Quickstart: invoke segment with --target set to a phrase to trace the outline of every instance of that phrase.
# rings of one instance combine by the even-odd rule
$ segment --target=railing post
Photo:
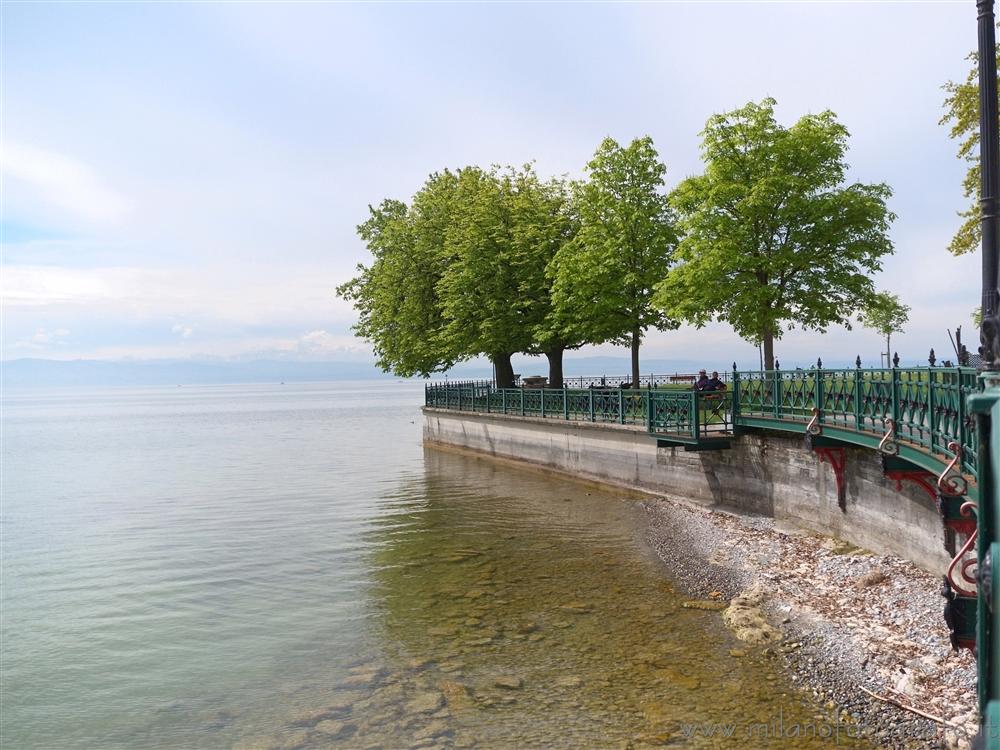
[[[958,418],[958,423],[959,443],[962,447],[964,457],[967,444],[966,411],[965,395],[963,392],[963,382],[961,370],[959,366],[956,370],[956,392],[958,400],[957,410]],[[959,470],[964,470],[962,466]]]
[[[501,389],[501,393],[502,413],[506,416],[507,410],[507,389]]]
[[[618,407],[619,423],[623,425],[625,421],[624,416],[624,405],[623,390],[620,386],[618,389]]]
[[[589,415],[591,423],[595,422],[594,390],[592,387],[588,389],[589,397]]]
[[[928,375],[928,413],[930,437],[930,448],[932,453],[936,451],[936,438],[937,426],[935,423],[935,417],[936,413],[935,402],[934,375],[934,369],[932,366],[927,369]],[[944,439],[944,447],[946,447],[948,440]],[[931,352],[933,357],[933,348]]]
[[[901,412],[899,400],[900,386],[900,379],[898,367],[898,359],[894,359],[891,374],[891,402],[890,407],[891,415],[896,426],[897,435],[899,434],[900,416]]]
[[[733,365],[732,392],[732,405],[731,410],[733,426],[733,432],[735,433],[736,422],[739,415],[739,384],[740,386],[739,374],[736,368],[736,361]]]
[[[694,407],[693,412],[693,436],[696,443],[700,438],[700,411],[699,396],[698,392],[692,392],[691,395]]]
[[[489,414],[491,410],[492,386],[489,386],[486,392],[486,413]]]
[[[543,419],[545,416],[545,402],[544,389],[540,388],[539,390],[540,400],[540,415]]]
[[[817,359],[815,391],[815,400],[816,398],[815,408],[819,410],[819,422],[825,421],[823,415],[823,398],[824,390],[822,364],[821,359]]]
[[[860,431],[863,427],[863,412],[862,408],[864,387],[860,356],[856,358],[856,365],[854,387],[854,413],[856,430]]]
[[[651,391],[646,398],[646,420],[647,432],[653,432],[653,394]]]
[[[520,413],[523,418],[525,414],[524,393],[525,389],[524,390],[523,385],[520,389]]]
[[[568,410],[568,389],[564,387],[562,390],[563,392],[563,412],[564,420],[568,421],[569,417]]]
[[[781,382],[779,365],[776,361],[775,366],[775,370],[772,371],[773,381],[773,415],[777,420],[781,415],[780,401],[781,403]]]

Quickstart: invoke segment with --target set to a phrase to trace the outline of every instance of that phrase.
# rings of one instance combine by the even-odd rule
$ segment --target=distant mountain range
[[[370,361],[292,361],[270,360],[236,361],[216,360],[138,360],[116,361],[94,360],[53,360],[25,358],[1,362],[4,387],[187,385],[280,382],[313,382],[338,380],[391,379],[396,376],[380,372]],[[625,376],[631,371],[628,357],[595,356],[574,358],[568,355],[563,366],[567,377]],[[723,370],[731,368],[732,364],[689,360],[643,359],[641,365],[642,374],[694,373],[701,367]],[[489,363],[473,362],[458,366],[447,374],[448,379],[475,378],[489,379],[493,375]],[[514,357],[514,371],[522,375],[547,375],[547,361],[543,358]],[[826,362],[827,367],[850,367],[852,362]],[[444,373],[430,379],[445,379]],[[746,363],[743,367],[752,368],[756,363]],[[803,363],[789,363],[793,367]]]
[[[4,385],[9,387],[167,385],[254,383],[259,382],[296,382],[390,378],[367,362],[288,362],[276,360],[234,361],[161,360],[127,361],[18,359],[2,362]]]

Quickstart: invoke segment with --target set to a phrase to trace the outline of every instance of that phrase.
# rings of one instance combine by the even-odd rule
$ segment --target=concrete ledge
[[[444,409],[426,406],[421,408],[425,415],[435,414],[448,415],[466,415],[479,420],[516,423],[520,424],[527,423],[539,424],[549,426],[557,424],[574,429],[607,431],[612,430],[641,433],[643,436],[648,434],[645,424],[623,424],[611,422],[591,422],[587,420],[565,420],[549,417],[525,416],[497,413],[473,412],[458,411],[454,409]]]
[[[835,475],[831,467],[806,448],[801,438],[764,434],[740,435],[729,450],[690,453],[675,447],[659,448],[641,425],[603,424],[425,408],[424,441],[430,445],[440,444],[502,459],[533,464],[589,481],[661,495],[706,506],[727,506],[786,520],[805,528],[840,538],[877,553],[898,555],[933,573],[942,574],[950,559],[945,549],[943,527],[932,498],[922,489],[908,483],[898,492],[893,481],[884,478],[876,452],[861,448],[845,448],[845,477],[846,511],[839,507]]]

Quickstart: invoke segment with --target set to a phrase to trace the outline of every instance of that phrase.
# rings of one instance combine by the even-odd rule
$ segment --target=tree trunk
[[[890,366],[892,360],[891,345],[891,332],[887,336],[886,368]]]
[[[774,370],[774,352],[773,347],[774,339],[770,328],[766,328],[762,333],[764,368],[766,370]]]
[[[510,388],[514,387],[514,383],[513,370],[511,362],[511,355],[508,353],[499,353],[490,356],[496,370],[497,388]]]
[[[632,372],[631,377],[632,389],[639,389],[640,370],[639,359],[639,350],[641,339],[641,330],[637,328],[632,331],[631,350],[631,366]]]
[[[563,367],[563,359],[564,347],[556,347],[545,353],[549,364],[549,375],[548,382],[550,387],[557,388],[564,388]]]

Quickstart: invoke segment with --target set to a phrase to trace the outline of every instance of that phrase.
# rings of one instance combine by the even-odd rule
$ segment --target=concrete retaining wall
[[[847,541],[875,552],[898,555],[934,573],[943,573],[950,559],[945,549],[942,522],[927,491],[907,481],[899,492],[894,481],[884,478],[876,452],[859,448],[845,448],[846,511],[840,509],[834,470],[805,447],[802,438],[757,434],[740,436],[727,451],[686,452],[681,448],[659,448],[643,428],[465,413],[425,408],[424,441],[540,465],[586,479],[655,493],[708,506],[727,506],[770,516]]]

